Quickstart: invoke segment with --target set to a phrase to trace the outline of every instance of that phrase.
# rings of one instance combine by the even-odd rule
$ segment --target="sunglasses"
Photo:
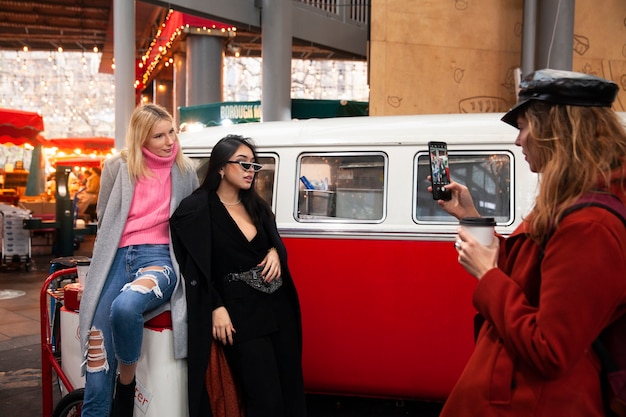
[[[241,161],[227,161],[227,163],[235,164],[239,164],[241,168],[245,171],[247,171],[251,169],[255,172],[256,172],[260,171],[263,167],[263,165],[257,163]]]

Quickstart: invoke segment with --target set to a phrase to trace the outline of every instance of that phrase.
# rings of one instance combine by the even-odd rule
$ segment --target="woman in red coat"
[[[599,207],[585,207],[560,218],[564,210],[589,191],[599,191],[616,195],[622,202],[626,202],[626,133],[616,114],[610,107],[617,94],[617,85],[601,78],[565,71],[541,70],[531,74],[522,81],[518,104],[501,119],[519,129],[516,145],[521,147],[531,170],[540,175],[540,186],[532,211],[516,231],[507,239],[495,238],[489,246],[483,246],[460,228],[455,244],[460,264],[479,281],[473,297],[473,304],[484,320],[476,342],[475,350],[441,412],[444,417],[534,416],[594,417],[605,415],[600,383],[600,363],[591,345],[604,329],[621,325],[622,333],[626,328],[626,230],[620,218]],[[458,218],[478,215],[466,186],[454,182],[448,186],[453,196],[452,201],[439,201],[440,206]],[[545,246],[543,241],[553,231]]]

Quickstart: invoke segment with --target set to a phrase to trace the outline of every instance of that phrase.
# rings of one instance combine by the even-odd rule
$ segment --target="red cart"
[[[68,282],[73,282],[77,280],[77,268],[73,267],[54,272],[45,280],[40,292],[40,308],[42,379],[42,417],[80,417],[84,391],[83,387],[74,386],[65,372],[60,362],[61,342],[59,313],[64,300],[63,283]],[[53,408],[53,374],[57,376],[62,393],[66,393]]]
[[[40,293],[41,327],[42,389],[42,407],[43,417],[80,417],[84,395],[84,377],[80,375],[82,356],[78,332],[78,302],[75,298],[77,293],[73,284],[70,291],[65,286],[78,280],[78,270],[76,266],[54,272],[45,280]],[[145,322],[141,355],[136,371],[135,416],[154,417],[165,415],[184,417],[188,415],[187,400],[187,367],[185,359],[175,359],[171,316],[168,310]],[[54,406],[53,385],[53,374],[57,375],[62,398]]]

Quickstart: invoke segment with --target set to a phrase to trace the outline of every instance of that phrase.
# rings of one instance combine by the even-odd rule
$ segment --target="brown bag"
[[[238,388],[235,383],[221,345],[218,343],[213,343],[211,347],[211,351],[209,363],[206,374],[206,384],[211,406],[211,410],[214,417],[245,417],[244,408],[242,398]]]

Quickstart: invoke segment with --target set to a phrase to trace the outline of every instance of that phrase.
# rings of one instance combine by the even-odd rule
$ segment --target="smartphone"
[[[451,200],[451,191],[445,190],[444,186],[450,183],[448,154],[447,145],[445,142],[432,141],[428,143],[430,159],[430,169],[432,185],[432,195],[434,200]]]

